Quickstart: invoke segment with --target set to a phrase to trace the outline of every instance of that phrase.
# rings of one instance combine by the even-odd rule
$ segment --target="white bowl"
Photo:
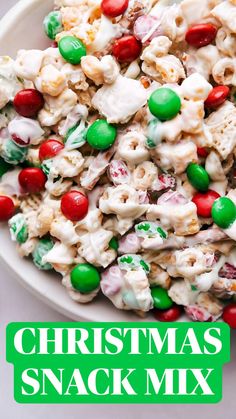
[[[80,305],[71,300],[61,282],[61,276],[39,271],[31,261],[20,258],[17,253],[15,245],[10,239],[9,231],[6,225],[0,225],[0,257],[20,282],[24,286],[35,295],[60,312],[69,317],[75,320],[102,321],[136,321],[140,319],[132,313],[118,310],[106,299],[101,296],[91,303],[87,305]],[[50,43],[44,34],[42,26],[43,19],[53,6],[53,0],[22,0],[14,6],[0,22],[0,55],[11,55],[14,59],[17,50],[22,49],[32,49],[30,48],[42,49],[46,48]]]

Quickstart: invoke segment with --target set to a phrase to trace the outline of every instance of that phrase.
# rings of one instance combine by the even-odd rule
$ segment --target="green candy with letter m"
[[[7,361],[14,365],[14,398],[19,403],[153,403],[218,403],[222,397],[222,366],[230,360],[230,329],[226,323],[154,323],[150,322],[116,323],[26,323],[10,323],[7,328],[6,345]]]

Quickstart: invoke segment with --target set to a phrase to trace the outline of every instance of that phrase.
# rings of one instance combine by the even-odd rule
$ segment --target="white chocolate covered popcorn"
[[[119,76],[116,80],[112,85],[105,85],[97,91],[92,100],[93,106],[106,118],[109,123],[124,123],[128,122],[133,115],[143,106],[147,103],[147,93],[139,81],[130,79],[126,77]],[[132,95],[132,101],[129,99]]]
[[[114,83],[119,74],[119,68],[112,56],[108,55],[103,57],[102,57],[100,61],[95,57],[89,56],[82,57],[81,64],[82,69],[86,76],[90,79],[97,85],[106,84],[110,84]]]
[[[142,67],[143,72],[150,76],[155,80],[159,82],[170,83],[176,83],[185,78],[185,72],[182,64],[178,58],[168,53],[172,43],[167,37],[162,36],[155,38],[151,41],[150,45],[146,47],[142,54],[141,59],[144,61]]]

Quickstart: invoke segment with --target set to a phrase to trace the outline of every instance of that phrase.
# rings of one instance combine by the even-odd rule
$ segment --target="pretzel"
[[[206,125],[209,130],[210,135],[206,138],[206,146],[212,147],[216,149],[224,161],[235,148],[236,143],[236,139],[233,133],[235,128],[236,120],[236,111],[234,105],[227,100],[221,107],[210,115],[206,120]]]

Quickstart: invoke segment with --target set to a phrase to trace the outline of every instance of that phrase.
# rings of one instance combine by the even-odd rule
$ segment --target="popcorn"
[[[170,83],[175,83],[180,80],[185,78],[185,73],[184,68],[182,64],[178,58],[173,55],[168,54],[170,48],[172,43],[167,37],[163,36],[158,37],[153,39],[148,47],[145,48],[141,57],[143,61],[142,68],[143,72],[150,76],[155,80],[159,82]]]
[[[183,59],[187,72],[187,75],[190,76],[195,73],[202,75],[208,81],[212,73],[213,68],[220,58],[219,48],[213,45],[208,45],[198,49],[193,48],[189,48],[187,52],[184,54]],[[219,30],[216,39],[216,44],[218,38]]]
[[[63,149],[53,160],[52,165],[50,171],[50,177],[57,178],[59,175],[63,178],[72,178],[78,176],[79,172],[80,174],[83,169],[84,161],[84,159],[82,155],[79,151],[75,150],[71,150]]]
[[[223,306],[217,298],[208,293],[200,293],[194,305],[190,305],[186,307],[185,308],[186,314],[194,321],[203,321],[201,322],[210,321],[216,321],[222,314],[223,310]]]
[[[71,221],[66,219],[63,215],[59,214],[52,222],[50,228],[50,234],[57,239],[63,243],[68,246],[72,246],[78,243],[79,239],[79,237],[77,233],[76,232],[76,227]]]
[[[29,144],[33,145],[37,145],[41,143],[43,141],[44,137],[43,137],[45,132],[41,127],[39,123],[35,120],[18,116],[13,119],[12,119],[8,125],[9,134],[10,134],[13,140],[15,139],[21,142],[22,144],[23,145],[28,146]]]
[[[204,77],[197,73],[194,73],[183,81],[181,87],[181,91],[185,99],[192,100],[196,101],[201,100],[205,101],[207,98],[209,94],[212,89],[212,87],[204,78]]]
[[[39,121],[42,126],[52,126],[59,122],[62,118],[66,117],[73,108],[77,103],[77,95],[70,89],[65,89],[59,96],[55,97],[50,96],[46,95],[44,96],[45,100],[45,104],[44,108],[39,113],[38,117]]]
[[[88,56],[82,57],[81,64],[82,69],[86,76],[94,82],[97,86],[103,84],[113,84],[118,76],[119,74],[119,67],[113,57],[109,55],[102,57],[100,61],[94,56]]]
[[[155,221],[157,219],[159,219],[163,227],[168,230],[168,229],[173,228],[176,235],[185,236],[196,234],[200,229],[199,221],[197,215],[197,209],[194,203],[190,202],[182,204],[181,203],[177,203],[173,205],[169,199],[162,204],[151,205],[147,212],[147,219]]]
[[[35,80],[35,85],[38,90],[45,94],[55,97],[62,93],[62,92],[66,87],[66,77],[55,67],[51,64],[50,64],[43,67],[38,75]]]
[[[198,160],[197,153],[197,148],[195,144],[190,141],[185,141],[183,140],[176,144],[161,143],[157,146],[154,152],[154,157],[159,166],[166,170],[173,169],[176,174],[180,174],[184,172],[190,162]]]
[[[139,81],[129,79],[120,75],[112,85],[105,85],[97,91],[92,100],[92,103],[95,109],[97,109],[106,118],[109,123],[127,123],[130,119],[140,108],[146,104],[147,100],[147,93]],[[130,97],[133,97],[131,102]]]
[[[44,51],[34,50],[21,50],[17,53],[17,57],[14,66],[15,71],[17,76],[25,79],[33,81],[37,76],[38,75],[41,68],[44,56]]]
[[[17,79],[14,69],[14,62],[11,58],[7,56],[2,56],[4,57],[0,57],[0,109],[4,108],[8,103],[14,99],[14,97],[19,90],[21,90],[22,86],[21,82]]]
[[[105,271],[102,275],[101,288],[104,295],[108,297],[117,308],[125,310],[139,310],[145,312],[149,311],[153,307],[153,303],[149,286],[147,275],[143,269],[136,270],[123,273],[119,267],[116,265]]]

